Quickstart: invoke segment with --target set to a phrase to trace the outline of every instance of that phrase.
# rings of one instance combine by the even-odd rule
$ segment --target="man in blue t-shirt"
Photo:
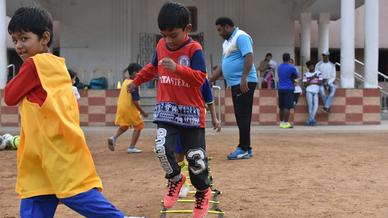
[[[294,106],[293,98],[294,92],[294,80],[299,77],[299,75],[295,67],[289,63],[290,59],[290,53],[283,53],[283,63],[278,66],[278,90],[279,104],[280,128],[293,128],[292,124],[288,122],[289,120],[290,111]]]
[[[217,31],[221,37],[225,40],[223,44],[222,64],[213,73],[210,79],[210,82],[214,82],[219,76],[223,75],[229,87],[231,87],[233,104],[234,108],[235,116],[239,130],[239,144],[234,152],[230,153],[227,157],[231,160],[242,159],[246,159],[252,157],[253,153],[250,144],[250,129],[252,113],[254,91],[258,82],[257,75],[253,62],[253,41],[249,35],[235,26],[232,20],[226,17],[221,17],[216,20]]]

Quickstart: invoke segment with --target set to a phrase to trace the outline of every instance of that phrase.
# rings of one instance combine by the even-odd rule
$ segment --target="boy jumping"
[[[206,154],[204,129],[205,125],[205,107],[200,88],[206,79],[206,68],[201,45],[190,38],[188,34],[192,27],[190,23],[190,13],[187,8],[178,3],[168,2],[163,5],[158,16],[158,24],[162,37],[158,43],[151,63],[147,65],[141,70],[132,83],[128,85],[128,91],[132,91],[141,84],[153,79],[158,72],[159,76],[157,91],[157,103],[154,115],[154,121],[157,125],[157,133],[155,151],[165,172],[165,177],[168,181],[168,190],[164,198],[164,208],[171,208],[178,200],[180,190],[186,179],[176,161],[174,154],[177,136],[179,134],[189,165],[189,173],[192,184],[197,190],[195,196],[196,200],[192,217],[199,218],[205,217],[209,208],[209,200],[211,195],[210,182],[208,176],[208,159]]]

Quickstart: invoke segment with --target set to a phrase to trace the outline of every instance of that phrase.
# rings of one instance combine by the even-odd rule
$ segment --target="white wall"
[[[91,0],[77,0],[72,1],[62,1],[60,10],[55,9],[56,15],[60,14],[60,38],[61,56],[65,57],[69,68],[79,71],[85,71],[85,76],[80,75],[80,78],[87,82],[93,76],[92,71],[98,67],[113,71],[113,79],[111,79],[111,87],[121,76],[121,70],[130,62],[136,61],[139,50],[139,33],[143,32],[152,33],[159,33],[157,25],[157,16],[160,9],[165,0],[107,0],[103,1]],[[179,1],[187,6],[196,6],[198,10],[198,32],[204,32],[206,62],[210,68],[209,55],[213,55],[214,64],[218,64],[220,59],[222,40],[216,31],[215,20],[221,16],[227,16],[232,18],[237,26],[249,33],[254,41],[255,64],[257,65],[267,52],[272,52],[276,61],[281,62],[281,54],[288,51],[293,56],[294,46],[294,38],[291,2],[282,0],[264,0],[260,1],[250,0],[215,0],[209,1],[187,0]]]
[[[65,57],[68,67],[79,72],[79,77],[86,82],[93,76],[93,71],[96,69],[105,69],[108,71],[113,71],[114,55],[112,33],[113,29],[112,20],[112,6],[111,1],[99,1],[97,5],[95,0],[83,0],[81,1],[63,1],[61,8],[62,10],[61,23],[60,50],[61,56]],[[85,75],[81,72],[85,71]]]

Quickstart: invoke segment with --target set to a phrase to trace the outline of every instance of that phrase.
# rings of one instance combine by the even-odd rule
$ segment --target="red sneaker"
[[[205,191],[201,192],[197,191],[195,195],[196,200],[195,205],[193,212],[193,218],[205,218],[208,212],[209,208],[209,203],[211,196],[211,189],[209,188]]]
[[[185,175],[181,174],[181,180],[177,182],[174,182],[170,180],[168,180],[168,191],[164,197],[164,203],[163,203],[165,208],[172,208],[179,198],[179,193],[182,187],[186,180],[186,179]]]

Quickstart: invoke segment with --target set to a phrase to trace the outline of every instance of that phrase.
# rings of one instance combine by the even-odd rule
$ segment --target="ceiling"
[[[332,20],[336,20],[340,18],[340,6],[341,0],[283,0],[284,3],[290,3],[291,1],[292,8],[289,9],[293,11],[293,19],[298,20],[300,19],[300,14],[304,12],[308,12],[312,13],[312,18],[317,20],[320,13],[330,13]],[[49,9],[55,19],[60,19],[61,4],[61,0],[6,0],[7,8],[7,15],[11,16],[18,7],[24,6],[41,5]],[[356,8],[364,4],[364,0],[356,0]],[[74,4],[81,0],[65,0],[70,1]],[[259,1],[269,1],[267,0],[256,0]],[[242,0],[235,0],[240,1]],[[207,1],[203,0],[201,1]]]

